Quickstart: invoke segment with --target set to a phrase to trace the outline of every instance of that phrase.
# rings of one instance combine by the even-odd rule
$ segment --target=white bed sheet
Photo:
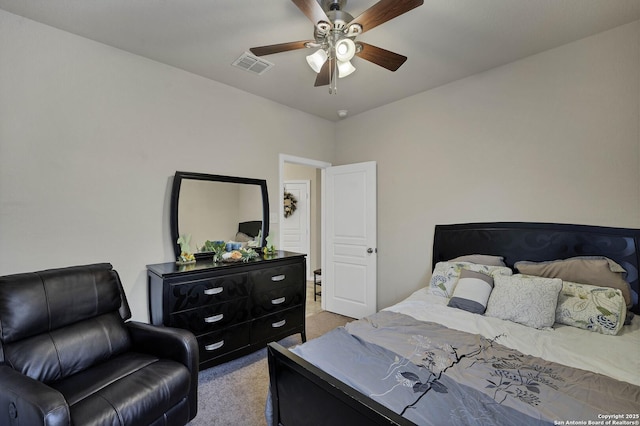
[[[503,334],[498,343],[524,353],[569,366],[602,374],[640,386],[640,317],[636,315],[630,325],[625,326],[617,336],[606,335],[556,323],[553,330],[539,330],[508,321],[476,314],[447,306],[448,299],[430,294],[423,288],[415,292],[405,300],[385,309],[409,315],[419,320],[435,322],[450,328],[484,336],[490,338]]]

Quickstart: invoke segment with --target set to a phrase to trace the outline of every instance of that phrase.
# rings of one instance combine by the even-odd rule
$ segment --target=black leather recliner
[[[198,348],[194,335],[186,330],[158,327],[128,320],[131,315],[119,277],[110,264],[95,264],[0,277],[0,426],[65,425],[85,426],[90,425],[185,425],[197,414]]]

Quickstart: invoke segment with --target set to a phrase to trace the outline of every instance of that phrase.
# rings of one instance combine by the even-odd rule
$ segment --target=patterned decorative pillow
[[[530,275],[553,278],[559,278],[565,281],[581,283],[597,286],[616,288],[621,290],[628,308],[632,306],[630,285],[625,280],[626,270],[614,261],[608,258],[600,256],[581,256],[567,259],[543,262],[536,262],[522,261],[516,262],[514,266],[520,273]]]
[[[448,301],[448,306],[468,311],[473,313],[484,314],[493,286],[493,278],[486,274],[463,269],[460,274],[459,280],[454,290],[452,298]]]
[[[624,325],[626,313],[626,303],[620,290],[607,287],[601,287],[564,281],[558,299],[558,304],[556,310],[556,322],[608,335],[616,335]]]
[[[512,270],[507,267],[483,265],[475,264],[467,262],[438,262],[433,271],[429,286],[429,292],[434,295],[449,298],[453,295],[453,291],[458,281],[461,272],[463,268],[471,271],[484,273],[493,277],[496,275],[512,275]]]
[[[518,275],[508,276],[494,275],[494,288],[489,299],[485,315],[511,321],[535,328],[540,329],[550,328],[554,324],[559,292],[562,288],[562,280],[555,278],[546,278]]]

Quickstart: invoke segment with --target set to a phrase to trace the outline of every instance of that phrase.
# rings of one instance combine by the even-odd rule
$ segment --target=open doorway
[[[313,241],[310,246],[308,273],[322,268],[322,286],[321,309],[355,318],[359,318],[375,312],[377,308],[377,220],[376,163],[372,161],[338,166],[333,166],[329,163],[280,154],[279,203],[279,213],[277,223],[281,224],[284,219],[284,186],[286,171],[289,165],[299,165],[311,169],[311,176],[319,175],[318,180],[320,187],[311,191],[320,197],[311,209],[315,216],[315,227],[311,226],[310,237]],[[282,243],[282,233],[278,227],[278,241]]]
[[[318,213],[317,205],[319,201],[316,197],[318,182],[316,170],[310,167],[285,163],[284,172],[284,216],[280,217],[280,249],[288,251],[306,254],[306,278],[308,282],[311,277],[311,271],[315,270],[316,260],[317,227]],[[311,236],[314,237],[313,246],[314,257],[311,251],[312,243]]]
[[[313,281],[314,277],[313,271],[321,268],[322,262],[322,240],[321,236],[322,224],[322,169],[330,167],[331,163],[287,155],[280,153],[279,199],[284,201],[285,185],[287,181],[309,181],[308,240],[307,267],[307,281]],[[280,202],[278,215],[279,229],[279,247],[285,249],[290,244],[285,240],[287,237],[285,220],[291,220],[291,217],[285,219],[284,202]],[[305,200],[297,200],[298,204]],[[300,252],[302,250],[293,250]]]

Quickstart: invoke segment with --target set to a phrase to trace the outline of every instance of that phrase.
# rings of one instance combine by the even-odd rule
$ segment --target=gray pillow
[[[240,242],[246,242],[253,241],[254,238],[253,238],[246,234],[242,232],[237,232],[235,237],[235,241]]]
[[[454,259],[449,260],[449,262],[467,262],[477,264],[492,266],[507,266],[504,262],[504,258],[501,256],[486,255],[478,254],[473,254],[471,255],[466,255],[460,256]]]
[[[566,281],[603,287],[608,287],[621,290],[623,296],[628,309],[632,306],[630,286],[624,279],[626,272],[623,268],[612,260],[605,257],[587,256],[583,257],[575,257],[563,260],[559,260],[543,262],[534,262],[522,261],[516,262],[514,266],[520,273],[530,275],[552,278],[559,278]]]

